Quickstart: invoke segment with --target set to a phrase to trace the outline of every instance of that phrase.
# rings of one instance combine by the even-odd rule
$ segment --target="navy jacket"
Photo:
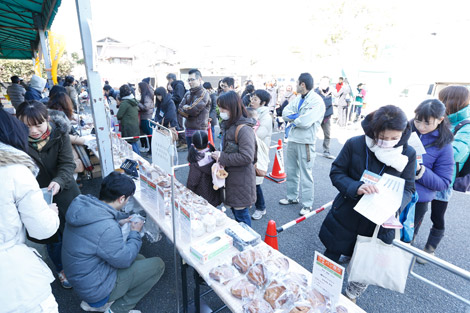
[[[95,303],[108,297],[115,286],[118,268],[129,268],[134,261],[141,247],[142,243],[139,233],[135,231],[130,231],[127,240],[123,241],[122,231],[118,221],[127,217],[127,214],[120,212],[91,195],[79,195],[71,204],[66,215],[66,224],[63,236],[62,253],[62,260],[66,276],[80,298],[89,303]]]
[[[332,95],[331,93],[328,95],[327,96],[323,95],[319,88],[316,88],[315,91],[318,95],[320,95],[323,100],[325,104],[325,112],[324,116],[325,118],[330,116],[333,115]],[[326,93],[330,92],[329,91],[329,86],[326,90]]]
[[[166,94],[161,102],[156,98],[156,108],[155,121],[161,123],[163,122],[163,126],[168,128],[171,127],[177,127],[178,123],[177,121],[176,108],[175,104],[173,100],[171,94]]]
[[[412,123],[413,130],[417,133],[426,149],[426,153],[422,156],[425,169],[423,176],[420,179],[416,180],[416,188],[419,198],[418,202],[428,202],[433,200],[436,193],[436,191],[442,191],[447,189],[451,183],[454,167],[453,149],[451,143],[448,144],[441,148],[431,144],[433,144],[437,139],[439,135],[439,130],[437,129],[430,133],[421,135]]]
[[[185,85],[184,87],[184,82],[180,80],[176,80],[171,83],[171,86],[173,90],[171,94],[172,95],[172,99],[177,108],[178,108],[186,92]]]
[[[352,255],[357,237],[359,235],[371,237],[376,225],[353,209],[362,197],[357,195],[357,190],[363,183],[360,179],[366,167],[366,150],[368,150],[369,159],[368,170],[378,174],[384,165],[366,145],[365,135],[352,137],[346,142],[332,166],[330,176],[332,182],[339,192],[335,199],[331,208],[322,224],[319,235],[320,239],[326,248],[332,252],[348,256]],[[405,179],[405,188],[401,207],[397,208],[400,212],[408,204],[415,189],[415,167],[416,157],[415,150],[406,144],[411,132],[409,127],[404,133],[398,145],[403,145],[404,148],[402,154],[408,156],[408,163],[402,173],[391,167],[385,166],[384,173]],[[378,237],[388,244],[394,239],[394,230],[380,228]],[[368,122],[367,118],[363,122]]]

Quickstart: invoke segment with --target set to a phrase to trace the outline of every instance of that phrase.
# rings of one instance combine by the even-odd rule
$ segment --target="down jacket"
[[[402,154],[408,156],[408,162],[403,172],[399,172],[392,167],[386,166],[376,158],[374,153],[367,147],[364,135],[351,138],[345,144],[331,167],[330,176],[332,182],[339,192],[335,199],[331,208],[322,224],[319,235],[321,241],[329,251],[348,256],[352,255],[357,237],[357,235],[372,237],[376,225],[365,217],[353,209],[362,197],[357,195],[357,190],[363,183],[360,179],[366,167],[366,158],[367,152],[369,157],[368,171],[378,174],[384,166],[384,173],[403,178],[405,182],[405,187],[401,207],[396,210],[401,211],[409,202],[415,190],[415,170],[416,154],[414,149],[406,144],[411,133],[409,126],[403,134],[398,146],[403,146]],[[378,237],[388,244],[394,239],[394,230],[380,228]],[[371,114],[361,123],[367,136],[373,138],[369,125]]]
[[[184,117],[186,118],[185,125],[185,129],[199,130],[203,130],[207,131],[208,127],[208,122],[209,114],[211,106],[211,101],[209,92],[201,86],[195,88],[191,88],[185,95],[179,106],[178,112]],[[186,105],[190,107],[186,109],[182,109]]]
[[[1,179],[0,198],[0,303],[2,303],[2,312],[21,313],[34,311],[51,293],[50,283],[54,280],[52,273],[35,250],[25,245],[25,228],[31,236],[41,240],[51,236],[57,231],[59,224],[59,219],[56,213],[50,209],[44,199],[43,195],[35,178],[38,170],[34,162],[27,154],[8,145],[0,143],[0,175]]]
[[[426,153],[422,156],[425,169],[422,176],[416,180],[416,188],[419,198],[418,202],[429,202],[433,200],[437,191],[442,191],[447,189],[451,183],[454,165],[452,144],[450,143],[441,148],[432,145],[438,138],[439,134],[439,130],[437,129],[427,134],[420,134],[412,122],[411,121],[412,130],[416,132],[420,138],[422,143],[426,150]]]
[[[454,162],[459,163],[460,169],[470,156],[470,124],[467,124],[460,129],[454,136],[454,140],[452,144],[454,155]],[[470,105],[469,105],[459,111],[448,116],[449,120],[451,124],[451,131],[453,132],[455,128],[458,124],[464,120],[470,119]],[[456,175],[456,170],[454,169],[452,184],[454,182]]]
[[[126,242],[123,238],[119,220],[126,218],[128,214],[122,213],[91,195],[81,195],[72,202],[66,216],[66,224],[63,237],[62,256],[64,271],[75,292],[85,301],[89,303],[94,303],[102,300],[109,296],[115,285],[118,269],[131,267],[142,245],[141,237],[137,231],[130,231]]]
[[[242,116],[238,121],[231,125],[227,125],[226,120],[221,123],[223,138],[222,150],[220,155],[219,162],[225,169],[228,173],[225,183],[225,199],[224,203],[228,206],[235,208],[244,208],[249,207],[256,202],[256,176],[254,167],[256,150],[256,139],[253,127],[255,123],[253,119]],[[235,134],[237,126],[245,123],[245,126],[240,129],[238,136],[238,144],[235,143]],[[238,151],[234,151],[233,147],[237,147]]]
[[[30,142],[28,153],[38,165],[40,171],[37,177],[40,188],[48,187],[51,181],[57,182],[60,186],[60,192],[54,197],[53,202],[57,204],[61,221],[60,229],[63,230],[65,219],[65,215],[68,208],[73,199],[81,193],[73,176],[76,165],[75,165],[69,133],[70,129],[70,122],[66,119],[65,115],[54,114],[50,115],[51,133],[49,140],[43,148],[39,151],[34,148]]]
[[[23,86],[19,84],[13,83],[12,85],[7,88],[7,93],[10,98],[11,102],[15,109],[17,109],[20,104],[25,100],[24,98],[26,91]]]

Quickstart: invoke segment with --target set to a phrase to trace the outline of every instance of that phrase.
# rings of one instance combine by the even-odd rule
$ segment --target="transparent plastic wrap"
[[[146,220],[146,213],[140,205],[135,199],[134,197],[130,197],[128,204],[124,207],[124,212],[129,213],[131,217],[133,215],[142,217],[145,222],[144,226],[141,232],[141,236],[147,235],[147,239],[152,243],[158,242],[162,237],[160,229],[154,221],[150,219]],[[123,234],[124,237],[124,233],[127,232],[126,237],[130,231],[130,226],[127,222],[122,228]]]
[[[252,248],[243,251],[239,253],[232,257],[232,264],[239,272],[243,274],[247,272],[253,264],[257,263],[261,263],[269,257],[271,252],[268,247],[268,249],[260,249]]]
[[[264,264],[269,272],[275,274],[284,274],[288,273],[289,269],[289,262],[287,258],[281,256],[266,260]]]
[[[336,313],[348,313],[348,309],[345,307],[341,305],[337,305],[336,308]]]
[[[311,304],[311,305],[314,310],[313,312],[318,313],[324,313],[331,312],[331,302],[329,298],[316,290],[316,289],[313,288],[307,292],[307,299]]]
[[[233,238],[234,246],[240,251],[242,251],[252,246],[252,247],[258,245],[261,240],[261,236],[250,227],[241,221],[239,224],[230,227],[225,230],[226,233]]]
[[[209,277],[214,280],[225,285],[240,275],[231,265],[227,264],[223,264],[215,267],[209,272]]]
[[[270,304],[265,301],[265,300],[259,298],[255,298],[255,299],[248,301],[247,300],[243,306],[243,312],[246,313],[274,313],[274,311],[270,305]]]
[[[277,280],[272,280],[270,284],[266,287],[263,298],[270,304],[273,309],[278,309],[282,307],[288,299],[285,295],[287,291],[287,287],[281,282]]]
[[[231,284],[230,291],[233,296],[239,299],[253,299],[255,295],[257,289],[255,285],[254,285],[250,282],[244,277]]]
[[[194,237],[200,237],[205,234],[205,228],[203,222],[197,219],[195,219],[191,221],[191,236]]]
[[[213,214],[216,220],[216,226],[218,227],[222,226],[226,223],[227,219],[227,215],[221,210],[217,209],[215,209]]]
[[[266,284],[268,282],[269,276],[268,272],[265,268],[264,264],[260,263],[252,265],[252,266],[248,271],[246,274],[247,279],[258,287],[263,288]]]
[[[295,304],[294,305],[288,312],[291,313],[314,313],[315,311],[312,307],[310,303],[307,301],[302,301],[304,302],[299,302]]]

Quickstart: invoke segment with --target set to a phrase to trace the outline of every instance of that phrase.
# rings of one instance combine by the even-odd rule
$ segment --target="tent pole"
[[[105,108],[105,100],[103,93],[101,82],[101,78],[96,68],[96,55],[94,52],[94,46],[95,42],[93,41],[91,24],[92,16],[90,0],[76,0],[77,13],[80,29],[81,38],[86,70],[90,101],[93,116],[98,148],[99,156],[101,167],[102,177],[106,176],[114,170],[111,135],[107,116]]]

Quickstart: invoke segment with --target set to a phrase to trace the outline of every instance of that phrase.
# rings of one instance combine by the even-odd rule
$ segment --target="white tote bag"
[[[404,292],[409,271],[413,257],[413,255],[395,246],[386,244],[381,240],[377,238],[380,226],[377,225],[372,237],[366,237],[358,235],[355,247],[348,270],[349,274],[348,282],[350,281],[379,286],[388,289],[402,293]],[[395,239],[400,240],[400,231],[395,229]]]

